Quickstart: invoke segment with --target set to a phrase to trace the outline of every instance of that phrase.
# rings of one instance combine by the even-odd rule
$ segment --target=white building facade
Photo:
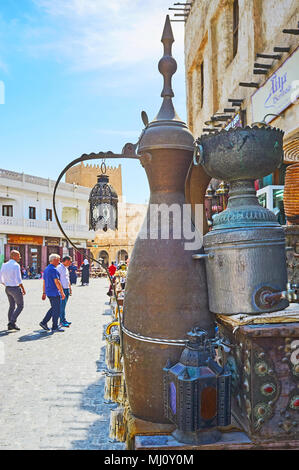
[[[54,252],[61,255],[70,254],[80,264],[87,251],[87,241],[94,239],[94,232],[89,231],[89,207],[88,200],[90,189],[85,187],[66,183],[60,183],[57,191],[56,202],[57,212],[65,232],[80,250],[81,254],[76,254],[63,237],[55,220],[52,202],[52,198],[55,181],[12,171],[0,169],[0,265],[9,258],[10,249],[18,249],[22,257],[22,265],[33,267],[37,271],[43,271],[48,262],[48,256]]]

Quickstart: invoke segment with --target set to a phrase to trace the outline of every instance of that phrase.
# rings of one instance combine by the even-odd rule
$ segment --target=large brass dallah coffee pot
[[[184,185],[194,148],[194,139],[187,127],[179,118],[174,109],[172,101],[173,93],[170,80],[176,69],[176,62],[171,54],[173,38],[169,17],[167,17],[162,38],[164,49],[164,55],[159,64],[159,69],[164,77],[163,102],[157,117],[147,125],[139,142],[137,151],[147,175],[151,191],[148,212],[140,233],[135,243],[128,270],[124,305],[123,336],[125,379],[127,385],[129,402],[133,415],[139,418],[159,423],[165,422],[163,406],[163,368],[169,359],[173,364],[178,361],[184,347],[187,332],[195,326],[203,328],[213,337],[213,317],[209,311],[208,304],[205,266],[192,259],[192,254],[198,251],[198,247],[191,250],[186,249],[184,235],[178,239],[173,236],[176,229],[174,218],[169,218],[169,239],[164,239],[161,233],[163,222],[160,218],[156,225],[156,235],[152,237],[151,228],[152,221],[151,210],[155,205],[165,204],[165,208],[173,207],[182,212],[185,202]]]
[[[186,344],[187,332],[196,327],[204,329],[210,336],[214,336],[214,319],[209,310],[205,266],[195,261],[192,257],[202,245],[202,234],[192,225],[191,216],[185,203],[185,181],[192,159],[194,148],[194,138],[185,123],[177,116],[172,101],[173,93],[171,81],[177,66],[171,52],[174,40],[168,15],[162,37],[164,48],[164,55],[159,63],[159,69],[164,78],[164,85],[162,93],[163,102],[157,117],[149,123],[146,115],[143,111],[143,121],[146,126],[137,144],[126,143],[121,154],[104,152],[85,154],[69,163],[60,174],[55,185],[53,195],[53,205],[56,221],[62,233],[72,246],[77,249],[65,232],[59,220],[55,204],[55,196],[60,181],[68,169],[81,162],[92,159],[129,158],[139,160],[143,166],[148,177],[151,192],[148,210],[142,229],[137,238],[130,260],[127,277],[122,323],[122,346],[124,361],[125,377],[129,402],[133,415],[139,418],[158,423],[165,423],[163,396],[163,368],[167,362],[177,363]],[[197,171],[197,177],[202,175],[202,200],[209,181],[204,171]],[[102,205],[107,203],[101,195],[100,200]],[[89,256],[92,262],[98,262],[93,257]],[[97,203],[97,198],[92,198],[92,202]]]

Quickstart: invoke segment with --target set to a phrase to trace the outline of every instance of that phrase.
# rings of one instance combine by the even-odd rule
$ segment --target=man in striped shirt
[[[60,300],[60,322],[63,327],[68,327],[72,324],[66,320],[66,315],[65,311],[66,305],[70,295],[72,295],[72,291],[70,281],[70,274],[68,269],[72,262],[71,256],[64,256],[61,263],[57,266],[57,270],[60,276],[60,281],[62,285],[65,296],[65,298]]]
[[[5,287],[6,294],[8,298],[9,303],[8,318],[8,330],[21,330],[16,324],[16,320],[24,308],[24,304],[23,297],[26,293],[22,281],[21,272],[19,262],[21,258],[20,253],[16,250],[12,250],[10,254],[10,260],[2,265],[0,273],[0,281]]]

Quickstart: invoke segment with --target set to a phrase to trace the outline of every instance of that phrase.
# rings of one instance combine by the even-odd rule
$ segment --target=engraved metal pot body
[[[269,126],[257,127],[248,127],[231,129],[228,131],[224,130],[215,135],[203,135],[200,140],[202,147],[202,164],[207,172],[210,176],[227,182],[243,180],[252,180],[266,176],[273,172],[282,161],[283,157],[283,131]]]
[[[164,55],[159,63],[159,70],[164,77],[163,102],[157,117],[150,123],[144,120],[146,126],[139,141],[138,154],[147,174],[151,192],[148,212],[133,249],[128,270],[123,313],[123,345],[125,377],[130,407],[134,417],[158,423],[168,423],[164,414],[163,387],[163,369],[167,361],[178,362],[187,337],[187,332],[198,326],[206,330],[209,336],[214,336],[213,316],[209,313],[205,266],[192,259],[192,255],[197,247],[186,249],[186,242],[190,241],[183,234],[173,237],[177,227],[175,218],[170,216],[166,224],[169,230],[169,236],[164,236],[165,221],[162,216],[154,223],[151,216],[151,209],[153,205],[159,206],[163,204],[166,211],[174,206],[176,211],[182,214],[185,201],[184,186],[187,173],[192,159],[194,138],[185,123],[180,120],[175,111],[172,101],[173,93],[170,80],[176,69],[176,63],[171,54],[171,47],[174,40],[168,15],[162,37],[164,48]],[[155,230],[155,236],[151,231],[152,226]],[[182,228],[182,218],[179,223]]]
[[[158,239],[152,239],[150,232],[150,206],[141,233],[137,238],[130,260],[127,277],[124,305],[124,327],[131,332],[147,337],[173,340],[186,338],[187,331],[196,326],[206,329],[210,336],[214,336],[213,317],[209,311],[205,266],[192,259],[192,255],[196,250],[185,250],[185,238],[173,239],[173,221],[170,216],[169,239],[161,239],[161,223],[158,224]],[[185,345],[179,346],[144,341],[124,334],[123,338],[125,375],[130,406],[134,416],[151,422],[164,423],[168,422],[164,415],[163,390],[163,368],[168,359],[173,363],[177,363]],[[184,185],[185,179],[192,156],[192,148],[188,150],[162,149],[153,150],[141,159],[148,177],[151,191],[150,204],[166,204],[169,208],[173,203],[182,208],[185,202]]]
[[[206,267],[209,292],[209,307],[212,312],[225,315],[242,313],[247,314],[255,314],[281,310],[287,307],[289,303],[285,298],[271,305],[264,301],[266,295],[285,290],[287,282],[285,244],[284,230],[280,227],[271,228],[267,227],[251,227],[210,231],[204,238],[205,253],[211,255],[206,260]]]

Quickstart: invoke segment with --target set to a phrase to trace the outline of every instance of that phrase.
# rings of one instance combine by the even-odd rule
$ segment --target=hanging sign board
[[[229,129],[238,127],[242,127],[242,121],[240,113],[237,113],[229,122],[225,127],[225,130],[229,130]]]
[[[48,246],[60,246],[60,238],[56,237],[45,237],[45,245]]]
[[[17,245],[25,244],[32,245],[43,245],[43,237],[37,236],[17,235],[8,235],[7,238],[7,242],[8,244]]]
[[[252,122],[261,122],[267,114],[275,114],[279,115],[283,111],[290,105],[295,103],[299,93],[299,78],[298,74],[299,52],[299,47],[294,52],[257,91],[251,96],[252,108]],[[265,120],[268,123],[273,120],[276,116],[267,116]]]

